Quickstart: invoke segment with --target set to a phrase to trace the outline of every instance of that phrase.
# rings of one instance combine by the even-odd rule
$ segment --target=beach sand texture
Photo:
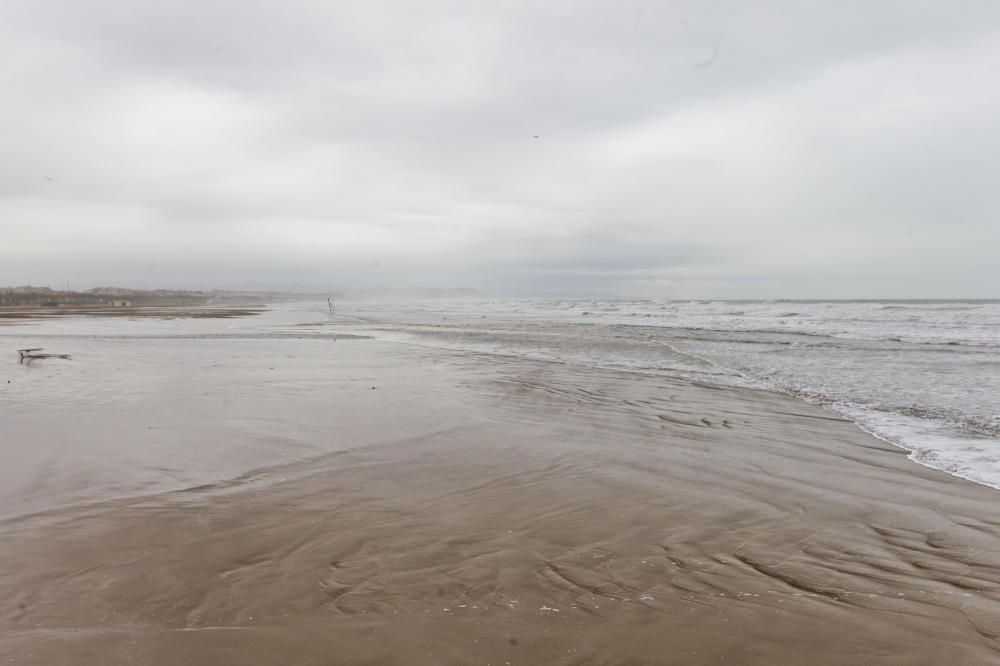
[[[860,431],[853,423],[778,393],[706,386],[654,377],[356,339],[328,348],[336,357],[328,398],[308,381],[314,404],[287,381],[285,402],[226,406],[340,443],[329,450],[263,465],[238,477],[179,489],[73,502],[7,515],[0,524],[0,657],[5,664],[1000,664],[1000,517],[996,492],[908,462],[905,453]],[[54,412],[43,428],[36,413],[10,420],[1,438],[6,449],[96,428],[103,418],[143,418],[142,406],[123,417],[124,404],[108,398],[88,423]],[[189,405],[169,411],[172,396],[161,392],[158,420],[171,420],[179,443],[199,424],[186,422]],[[196,444],[224,448],[236,435],[222,426]]]

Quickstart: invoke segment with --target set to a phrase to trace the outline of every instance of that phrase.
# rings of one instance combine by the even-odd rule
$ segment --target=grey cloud
[[[990,2],[798,3],[794,2],[550,3],[508,2],[241,3],[218,0],[165,2],[4,2],[0,16],[0,86],[0,221],[7,241],[0,247],[0,283],[84,281],[227,286],[248,282],[397,286],[415,283],[517,290],[583,287],[646,295],[723,297],[989,295],[1000,270],[982,249],[1000,241],[995,221],[999,98],[992,83],[1000,58],[1000,6]]]

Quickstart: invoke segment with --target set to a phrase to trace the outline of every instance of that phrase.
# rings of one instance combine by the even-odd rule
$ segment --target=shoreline
[[[733,366],[711,356],[678,346],[675,338],[685,340],[700,333],[727,336],[745,333],[739,329],[703,329],[680,326],[651,326],[644,324],[600,324],[576,322],[561,322],[563,329],[622,328],[639,332],[633,341],[654,339],[674,356],[693,360],[718,372],[704,379],[691,377],[690,369],[678,368],[632,367],[624,368],[617,364],[602,365],[571,357],[547,359],[532,355],[540,351],[537,339],[521,350],[523,357],[539,361],[564,363],[603,370],[633,372],[639,375],[658,377],[680,377],[696,383],[702,382],[729,387],[756,389],[778,393],[821,408],[851,421],[868,434],[907,452],[913,462],[994,489],[1000,489],[1000,471],[993,460],[970,460],[970,452],[960,450],[966,447],[995,447],[999,442],[1000,431],[981,422],[963,422],[939,415],[913,415],[904,410],[886,409],[817,390],[786,385],[764,374]],[[494,328],[477,326],[472,319],[465,331],[458,332],[434,323],[413,324],[397,323],[398,331],[415,338],[414,344],[455,351],[467,350],[502,356],[522,357],[519,353],[510,350],[494,351],[478,348],[477,336],[493,336],[495,340],[510,344],[503,338],[525,334],[506,321]],[[766,331],[774,336],[826,338],[826,334],[780,331]],[[453,346],[447,342],[452,335],[467,336],[470,346]],[[435,344],[435,339],[446,344]]]
[[[6,549],[0,580],[13,593],[2,607],[0,656],[22,663],[328,663],[720,663],[811,663],[981,664],[997,658],[1000,617],[1000,522],[992,519],[996,491],[911,462],[903,450],[865,434],[853,423],[793,397],[751,389],[713,387],[627,373],[372,342],[342,348],[355,357],[349,373],[329,381],[379,386],[330,406],[329,434],[342,433],[359,445],[262,471],[256,479],[93,504],[0,521]],[[364,431],[374,413],[383,415],[378,434]],[[347,423],[359,403],[371,411]]]

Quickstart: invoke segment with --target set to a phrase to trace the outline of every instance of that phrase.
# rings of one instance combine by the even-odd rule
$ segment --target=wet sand
[[[624,373],[359,340],[336,347],[345,363],[327,380],[336,390],[314,436],[338,440],[338,446],[228,479],[178,490],[76,501],[6,517],[0,524],[3,547],[0,572],[0,659],[19,664],[983,664],[1000,663],[1000,518],[997,492],[915,465],[904,454],[830,413],[779,394],[699,385]],[[34,425],[23,418],[2,436],[5,447],[30,446]],[[226,432],[200,446],[226,446]],[[56,422],[45,432],[78,427]],[[109,399],[108,415],[122,407]]]

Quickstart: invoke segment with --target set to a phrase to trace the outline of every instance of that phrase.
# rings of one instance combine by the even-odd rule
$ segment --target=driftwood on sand
[[[19,355],[19,363],[25,363],[29,364],[34,360],[52,358],[71,359],[70,355],[64,354],[45,354],[39,353],[45,348],[29,348],[27,349],[21,349],[17,350]]]

